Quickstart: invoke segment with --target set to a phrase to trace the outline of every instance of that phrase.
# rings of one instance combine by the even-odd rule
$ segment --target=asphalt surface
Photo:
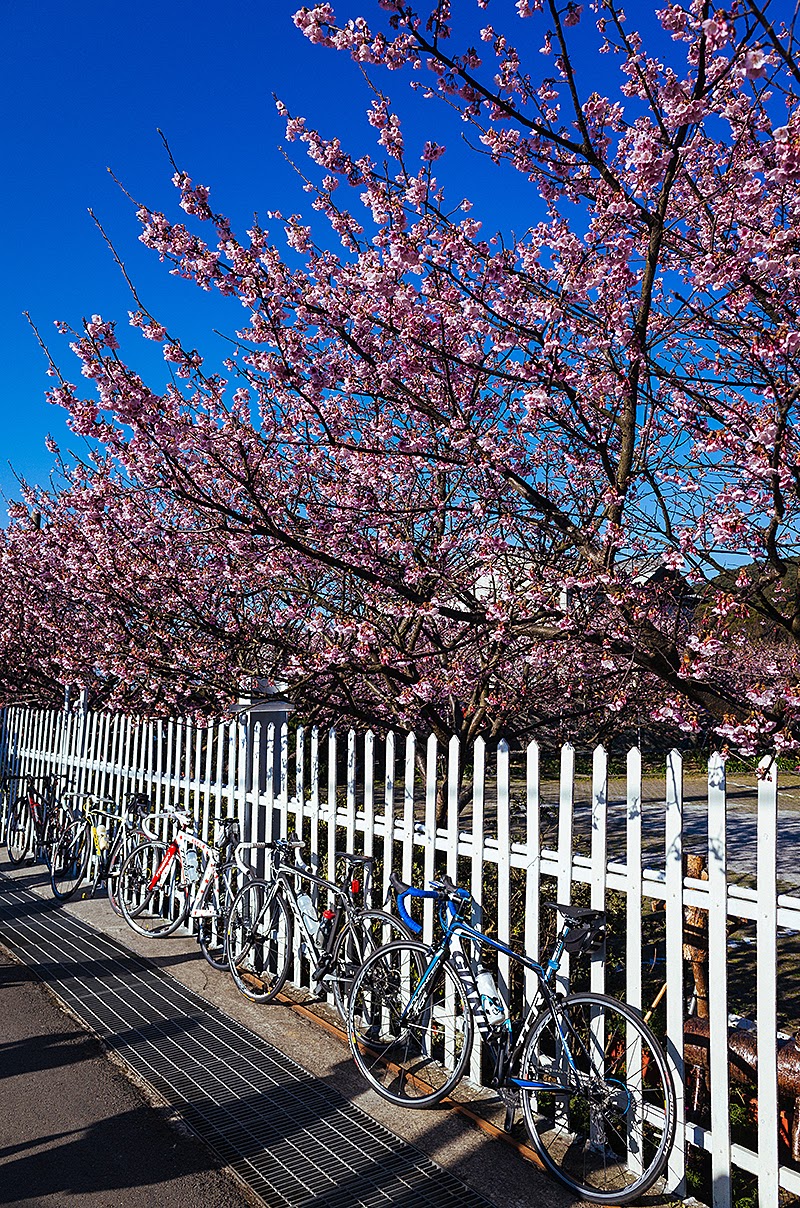
[[[216,1170],[208,1150],[192,1136],[178,1132],[166,1119],[165,1110],[151,1107],[140,1090],[107,1058],[96,1039],[75,1023],[29,970],[13,962],[0,949],[0,1204],[29,1208],[63,1208],[69,1204],[87,1208],[149,1208],[153,1205],[200,1205],[204,1208],[238,1208],[251,1203],[227,1175]]]

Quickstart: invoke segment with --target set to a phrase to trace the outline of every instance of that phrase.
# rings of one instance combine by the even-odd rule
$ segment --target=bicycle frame
[[[38,777],[27,774],[5,776],[4,781],[6,790],[10,792],[10,782],[17,782],[24,785],[24,791],[16,796],[14,803],[17,809],[22,808],[30,819],[32,831],[33,856],[37,859],[41,858],[48,838],[48,825],[56,812],[57,806],[55,776],[47,775]],[[41,781],[41,790],[36,787],[36,780]]]
[[[483,1040],[496,1050],[497,1031],[488,1022],[469,959],[464,952],[461,942],[462,936],[480,947],[489,947],[515,961],[537,977],[538,989],[527,1009],[517,1036],[504,1062],[505,1070],[514,1070],[542,1002],[550,1009],[561,1040],[563,1051],[570,1069],[577,1069],[553,1005],[554,1001],[550,983],[559,967],[565,948],[563,931],[558,938],[553,956],[543,965],[512,949],[508,945],[485,934],[458,917],[449,901],[446,906],[452,915],[448,922],[443,908],[440,915],[444,933],[401,1016],[403,1022],[425,1003],[427,985],[441,963],[449,958],[462,984],[474,1019]],[[568,1090],[567,1085],[518,1078],[506,1075],[505,1081],[521,1089],[538,1090]],[[502,993],[498,991],[507,1013],[503,1028],[506,1046],[513,1036],[508,1005]]]
[[[331,953],[342,926],[343,919],[357,910],[350,885],[342,885],[321,876],[304,864],[289,864],[280,858],[280,854],[276,849],[270,889],[265,897],[261,912],[263,918],[277,894],[282,892],[287,899],[294,919],[299,924],[300,940],[306,947],[306,954],[312,965],[318,968]],[[332,902],[334,916],[327,931],[324,944],[320,944],[317,936],[309,928],[299,902],[299,894],[294,884],[297,878],[326,892]],[[274,848],[272,843],[249,842],[240,844],[239,849]]]
[[[196,882],[191,894],[186,918],[193,920],[216,917],[217,911],[212,907],[205,906],[212,884],[218,893],[219,885],[219,855],[216,847],[188,830],[181,829],[170,841],[164,855],[148,885],[147,892],[153,892],[174,860],[178,858],[182,877],[186,877],[186,867],[185,854],[189,846],[197,849],[204,861],[203,873]]]

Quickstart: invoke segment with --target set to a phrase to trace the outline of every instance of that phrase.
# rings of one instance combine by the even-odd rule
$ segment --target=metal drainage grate
[[[87,924],[0,875],[0,925],[4,941],[149,1084],[178,1112],[203,1141],[273,1208],[383,1208],[389,1204],[401,1208],[491,1208],[486,1200],[415,1148],[375,1122],[330,1087],[205,1000]]]

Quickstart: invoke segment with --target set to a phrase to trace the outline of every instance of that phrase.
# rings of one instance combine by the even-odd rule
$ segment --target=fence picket
[[[500,740],[497,751],[497,880],[498,885],[497,932],[499,936],[508,937],[511,933],[511,853],[510,830],[510,772],[509,749],[506,740]],[[498,957],[498,985],[504,996],[508,997],[510,985],[510,958],[501,952]]]
[[[731,1201],[727,980],[727,862],[726,839],[726,785],[724,761],[719,754],[714,754],[709,762],[708,777],[708,978],[715,991],[709,1000],[709,1074],[711,1110],[711,1175],[713,1191],[713,1208],[729,1208]]]
[[[608,784],[608,757],[605,749],[600,745],[593,753],[590,857],[591,867],[590,906],[594,909],[605,910],[606,899],[607,848]],[[590,969],[590,989],[602,993],[605,989],[605,951],[598,951],[592,955]]]
[[[395,734],[391,731],[386,735],[385,744],[384,820],[384,841],[383,850],[382,889],[381,900],[386,903],[390,892],[390,877],[393,870],[395,831],[395,781],[396,765]]]
[[[541,813],[539,748],[537,742],[530,742],[526,752],[526,800],[527,816],[526,821],[525,874],[525,952],[538,962],[540,951],[541,855]],[[538,986],[534,972],[525,970],[525,997],[527,1002],[531,1002]]]
[[[628,753],[627,768],[626,862],[627,866],[626,913],[626,1001],[638,1009],[642,1009],[642,914],[643,892],[642,861],[642,803],[641,758],[639,750],[635,748]]]
[[[415,803],[414,799],[416,762],[415,736],[413,732],[406,735],[404,774],[403,826],[402,835],[402,868],[401,875],[404,882],[410,883],[413,875],[413,852],[415,829]]]
[[[683,1197],[686,1192],[684,1060],[684,970],[683,951],[684,929],[683,826],[683,762],[680,754],[673,749],[667,759],[665,795],[665,853],[666,1017],[667,1055],[671,1062],[676,1094],[677,1124],[676,1135],[668,1166],[668,1189],[677,1196]]]
[[[573,746],[568,743],[562,746],[560,768],[558,834],[557,873],[557,901],[561,904],[570,904],[572,897],[573,845],[575,754]],[[557,983],[562,993],[567,993],[569,988],[569,957],[566,953],[557,977]]]
[[[758,957],[757,976],[758,1064],[758,1120],[759,1208],[777,1208],[779,1201],[778,1124],[777,1048],[777,901],[775,891],[777,879],[777,802],[778,774],[777,761],[765,756],[759,767],[758,794],[757,882],[758,906],[756,941]]]
[[[435,877],[435,867],[437,822],[436,815],[438,780],[438,745],[435,736],[430,735],[427,745],[425,802],[423,875],[425,889]],[[427,899],[424,903],[423,920],[423,938],[425,943],[430,944],[433,938],[433,902]]]

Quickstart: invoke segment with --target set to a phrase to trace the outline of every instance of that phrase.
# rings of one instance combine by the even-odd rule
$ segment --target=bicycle
[[[141,821],[151,810],[150,800],[142,794],[133,794],[122,812],[104,807],[117,804],[112,798],[97,798],[87,794],[73,811],[72,820],[65,827],[53,847],[50,874],[51,891],[58,901],[65,901],[73,897],[85,880],[94,855],[94,867],[90,887],[84,896],[93,896],[100,884],[105,882],[110,903],[115,913],[122,914],[116,891],[121,864],[131,849],[135,836],[145,836]]]
[[[320,992],[331,990],[338,1013],[344,1018],[352,980],[364,957],[391,937],[409,938],[409,932],[399,919],[383,911],[360,907],[361,877],[369,875],[374,858],[346,852],[336,852],[335,859],[344,862],[344,871],[338,880],[323,878],[304,863],[292,860],[304,843],[290,839],[243,844],[250,849],[266,849],[271,852],[272,874],[270,878],[253,878],[244,886],[233,902],[228,922],[228,943],[231,974],[240,992],[253,1002],[266,1003],[276,998],[288,976],[293,955],[295,927],[299,936],[299,951],[311,964],[311,978]],[[329,895],[330,905],[318,914],[306,889],[315,888]]]
[[[6,846],[9,863],[16,867],[26,861],[33,862],[40,859],[50,865],[52,847],[69,821],[69,815],[62,807],[56,794],[56,775],[35,776],[28,774],[6,775],[3,779],[3,789],[10,798],[12,783],[17,782],[25,785],[24,794],[16,796],[9,806],[6,823]]]
[[[605,941],[605,916],[601,911],[550,903],[564,918],[551,959],[541,964],[471,926],[473,899],[446,878],[425,890],[414,889],[393,876],[400,917],[415,932],[422,930],[406,912],[405,897],[433,898],[438,904],[442,938],[432,947],[415,940],[392,943],[369,955],[354,979],[348,1017],[348,1034],[352,1055],[363,1076],[377,1092],[395,1105],[428,1107],[448,1096],[464,1076],[472,1051],[475,1025],[482,1037],[493,1071],[492,1081],[506,1102],[506,1129],[511,1130],[520,1101],[527,1133],[545,1168],[581,1198],[600,1204],[626,1204],[651,1187],[665,1168],[676,1130],[676,1106],[672,1078],[661,1046],[636,1010],[612,997],[587,991],[560,996],[553,983],[565,951],[574,954],[594,949]],[[486,969],[466,956],[461,939],[480,950],[493,948],[535,975],[537,990],[520,1019],[512,1022],[507,1002]]]
[[[249,870],[238,858],[239,826],[237,819],[221,818],[222,836],[217,846],[206,842],[197,835],[192,817],[184,811],[170,810],[152,815],[150,822],[166,817],[177,824],[178,830],[167,845],[144,825],[149,840],[132,849],[121,866],[118,885],[118,896],[124,919],[140,935],[163,938],[172,934],[189,919],[197,923],[196,935],[203,956],[215,969],[228,969],[225,924],[230,906]]]

